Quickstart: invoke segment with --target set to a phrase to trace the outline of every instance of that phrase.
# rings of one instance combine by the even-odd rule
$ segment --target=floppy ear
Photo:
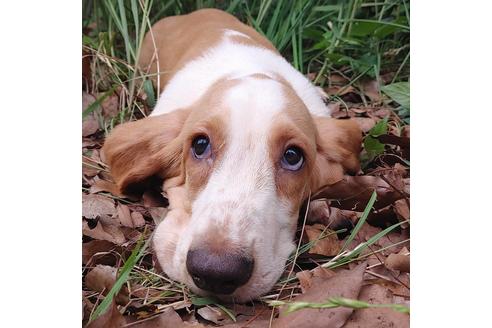
[[[356,174],[360,169],[359,154],[361,150],[362,136],[362,132],[359,127],[354,121],[345,119],[345,120],[321,117],[314,117],[313,119],[317,127],[318,133],[316,162],[311,183],[311,189],[313,194],[324,186],[331,185],[343,179],[345,173]]]
[[[188,110],[177,110],[170,113],[149,117],[136,121],[122,124],[116,127],[107,138],[102,150],[106,162],[109,166],[111,175],[115,182],[118,193],[129,195],[141,194],[146,189],[164,179],[180,175],[181,169],[182,149],[183,145],[179,137],[180,132],[188,114]]]

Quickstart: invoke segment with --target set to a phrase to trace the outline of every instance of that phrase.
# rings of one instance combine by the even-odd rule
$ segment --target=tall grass
[[[323,87],[330,84],[329,74],[336,72],[351,81],[365,77],[378,80],[382,87],[385,83],[380,76],[390,75],[386,83],[409,81],[409,0],[390,0],[378,1],[356,0],[295,0],[291,1],[269,0],[236,0],[226,1],[204,0],[175,0],[169,1],[147,0],[83,0],[83,40],[84,50],[95,58],[92,62],[91,92],[103,92],[117,86],[125,96],[119,121],[130,119],[137,115],[146,115],[149,109],[137,97],[143,90],[153,105],[156,95],[149,95],[150,89],[144,87],[147,76],[135,68],[144,34],[153,23],[166,16],[185,14],[198,9],[212,7],[221,9],[233,14],[244,22],[252,26],[268,38],[300,72],[314,76],[315,83]],[[117,122],[109,122],[109,129]]]

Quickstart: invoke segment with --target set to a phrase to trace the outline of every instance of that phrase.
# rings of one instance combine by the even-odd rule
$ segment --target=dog
[[[117,126],[107,138],[103,147],[103,153],[119,193],[128,195],[139,194],[159,182],[169,202],[169,212],[155,230],[153,245],[160,266],[169,277],[185,284],[194,292],[201,295],[213,295],[222,299],[244,302],[257,298],[270,290],[280,277],[289,256],[295,249],[294,239],[300,208],[308,198],[322,187],[337,182],[347,173],[354,174],[360,170],[358,155],[361,149],[362,132],[353,121],[332,119],[320,92],[310,81],[287,62],[266,38],[231,15],[217,9],[204,9],[185,15],[165,18],[156,23],[144,38],[138,66],[151,75],[161,94],[151,116]]]

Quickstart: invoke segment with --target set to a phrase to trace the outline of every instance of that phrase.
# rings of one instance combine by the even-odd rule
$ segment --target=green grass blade
[[[121,269],[120,273],[113,286],[104,299],[99,305],[90,317],[89,322],[90,322],[96,319],[107,310],[112,301],[114,297],[119,291],[123,285],[127,280],[132,269],[140,258],[141,258],[150,243],[151,237],[143,244],[144,237],[145,233],[143,233],[141,237],[138,241],[130,256],[125,263]]]
[[[410,309],[406,306],[399,304],[376,304],[368,303],[363,301],[339,297],[333,297],[324,302],[319,303],[309,302],[295,302],[273,301],[268,301],[269,305],[274,307],[287,305],[286,313],[291,313],[303,309],[308,308],[315,309],[332,308],[345,307],[354,309],[377,308],[389,308],[406,314],[410,314]]]
[[[365,208],[361,217],[357,223],[349,237],[344,244],[340,252],[340,253],[344,251],[346,248],[353,240],[365,222],[372,209],[373,206],[377,198],[377,194],[376,191],[373,191],[372,195]]]

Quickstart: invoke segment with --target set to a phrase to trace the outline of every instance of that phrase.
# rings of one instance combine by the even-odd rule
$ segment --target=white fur
[[[222,78],[232,77],[234,78],[259,73],[269,76],[278,75],[290,83],[297,94],[312,114],[322,116],[330,116],[329,110],[324,103],[318,90],[309,80],[296,70],[281,56],[267,49],[231,42],[230,36],[246,36],[239,32],[231,30],[225,30],[223,40],[216,46],[206,51],[203,55],[187,64],[179,71],[173,77],[166,86],[161,95],[156,106],[151,115],[155,116],[190,106],[200,98],[212,84]]]

